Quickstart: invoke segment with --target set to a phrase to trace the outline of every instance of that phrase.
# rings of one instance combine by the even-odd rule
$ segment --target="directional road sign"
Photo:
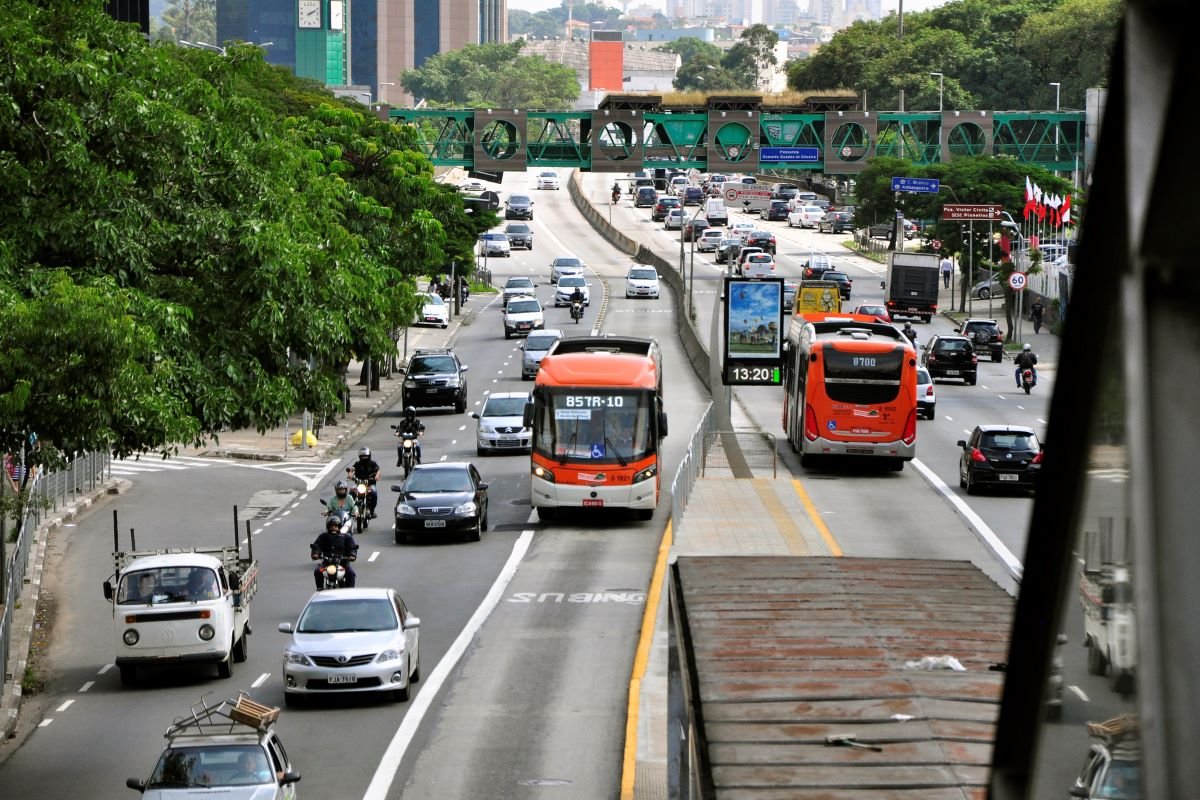
[[[908,177],[902,177],[894,176],[891,180],[891,188],[893,192],[932,193],[938,193],[940,188],[940,183],[939,179],[935,179]]]
[[[772,192],[768,189],[748,187],[745,188],[737,187],[726,188],[724,192],[724,197],[727,202],[736,202],[748,200],[769,200]]]
[[[942,219],[946,221],[997,221],[1001,219],[1002,205],[996,204],[944,204],[942,208]]]
[[[1009,277],[1008,281],[1011,288],[1015,291],[1021,291],[1026,287],[1027,281],[1026,273],[1015,271]]]
[[[820,150],[816,147],[761,147],[759,153],[760,163],[796,162],[803,163],[819,163],[820,157]]]

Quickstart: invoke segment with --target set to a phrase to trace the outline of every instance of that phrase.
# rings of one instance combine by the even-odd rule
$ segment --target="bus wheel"
[[[890,471],[902,471],[904,467],[904,460],[900,458],[895,458],[897,459],[893,459],[889,465]]]
[[[549,521],[554,519],[558,509],[547,507],[537,507],[538,518],[542,521]]]
[[[802,454],[800,457],[800,463],[801,467],[807,469],[815,467],[815,457],[808,454]]]
[[[636,519],[644,521],[648,521],[653,519],[654,509],[636,509]]]

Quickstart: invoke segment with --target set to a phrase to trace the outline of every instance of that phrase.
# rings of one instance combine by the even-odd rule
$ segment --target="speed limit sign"
[[[1021,291],[1026,287],[1027,281],[1027,277],[1025,273],[1021,272],[1013,272],[1010,276],[1008,281],[1011,288],[1015,291]]]

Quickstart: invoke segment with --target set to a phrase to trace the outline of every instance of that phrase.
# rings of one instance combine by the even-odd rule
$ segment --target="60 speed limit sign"
[[[1026,287],[1027,281],[1027,277],[1025,273],[1021,272],[1013,272],[1010,276],[1008,280],[1010,287],[1015,291],[1021,291]]]

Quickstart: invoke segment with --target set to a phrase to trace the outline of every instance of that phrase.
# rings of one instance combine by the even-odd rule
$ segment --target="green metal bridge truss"
[[[423,153],[437,166],[457,166],[484,172],[523,171],[530,168],[556,167],[598,172],[624,172],[666,166],[716,172],[757,172],[768,168],[806,170],[835,175],[860,173],[870,158],[881,154],[923,164],[942,162],[961,156],[991,154],[1058,171],[1069,171],[1079,166],[1084,152],[1085,112],[993,112],[989,111],[891,112],[832,111],[823,113],[775,113],[757,108],[711,108],[684,112],[629,109],[565,112],[482,109],[390,109],[391,121],[415,126]]]

